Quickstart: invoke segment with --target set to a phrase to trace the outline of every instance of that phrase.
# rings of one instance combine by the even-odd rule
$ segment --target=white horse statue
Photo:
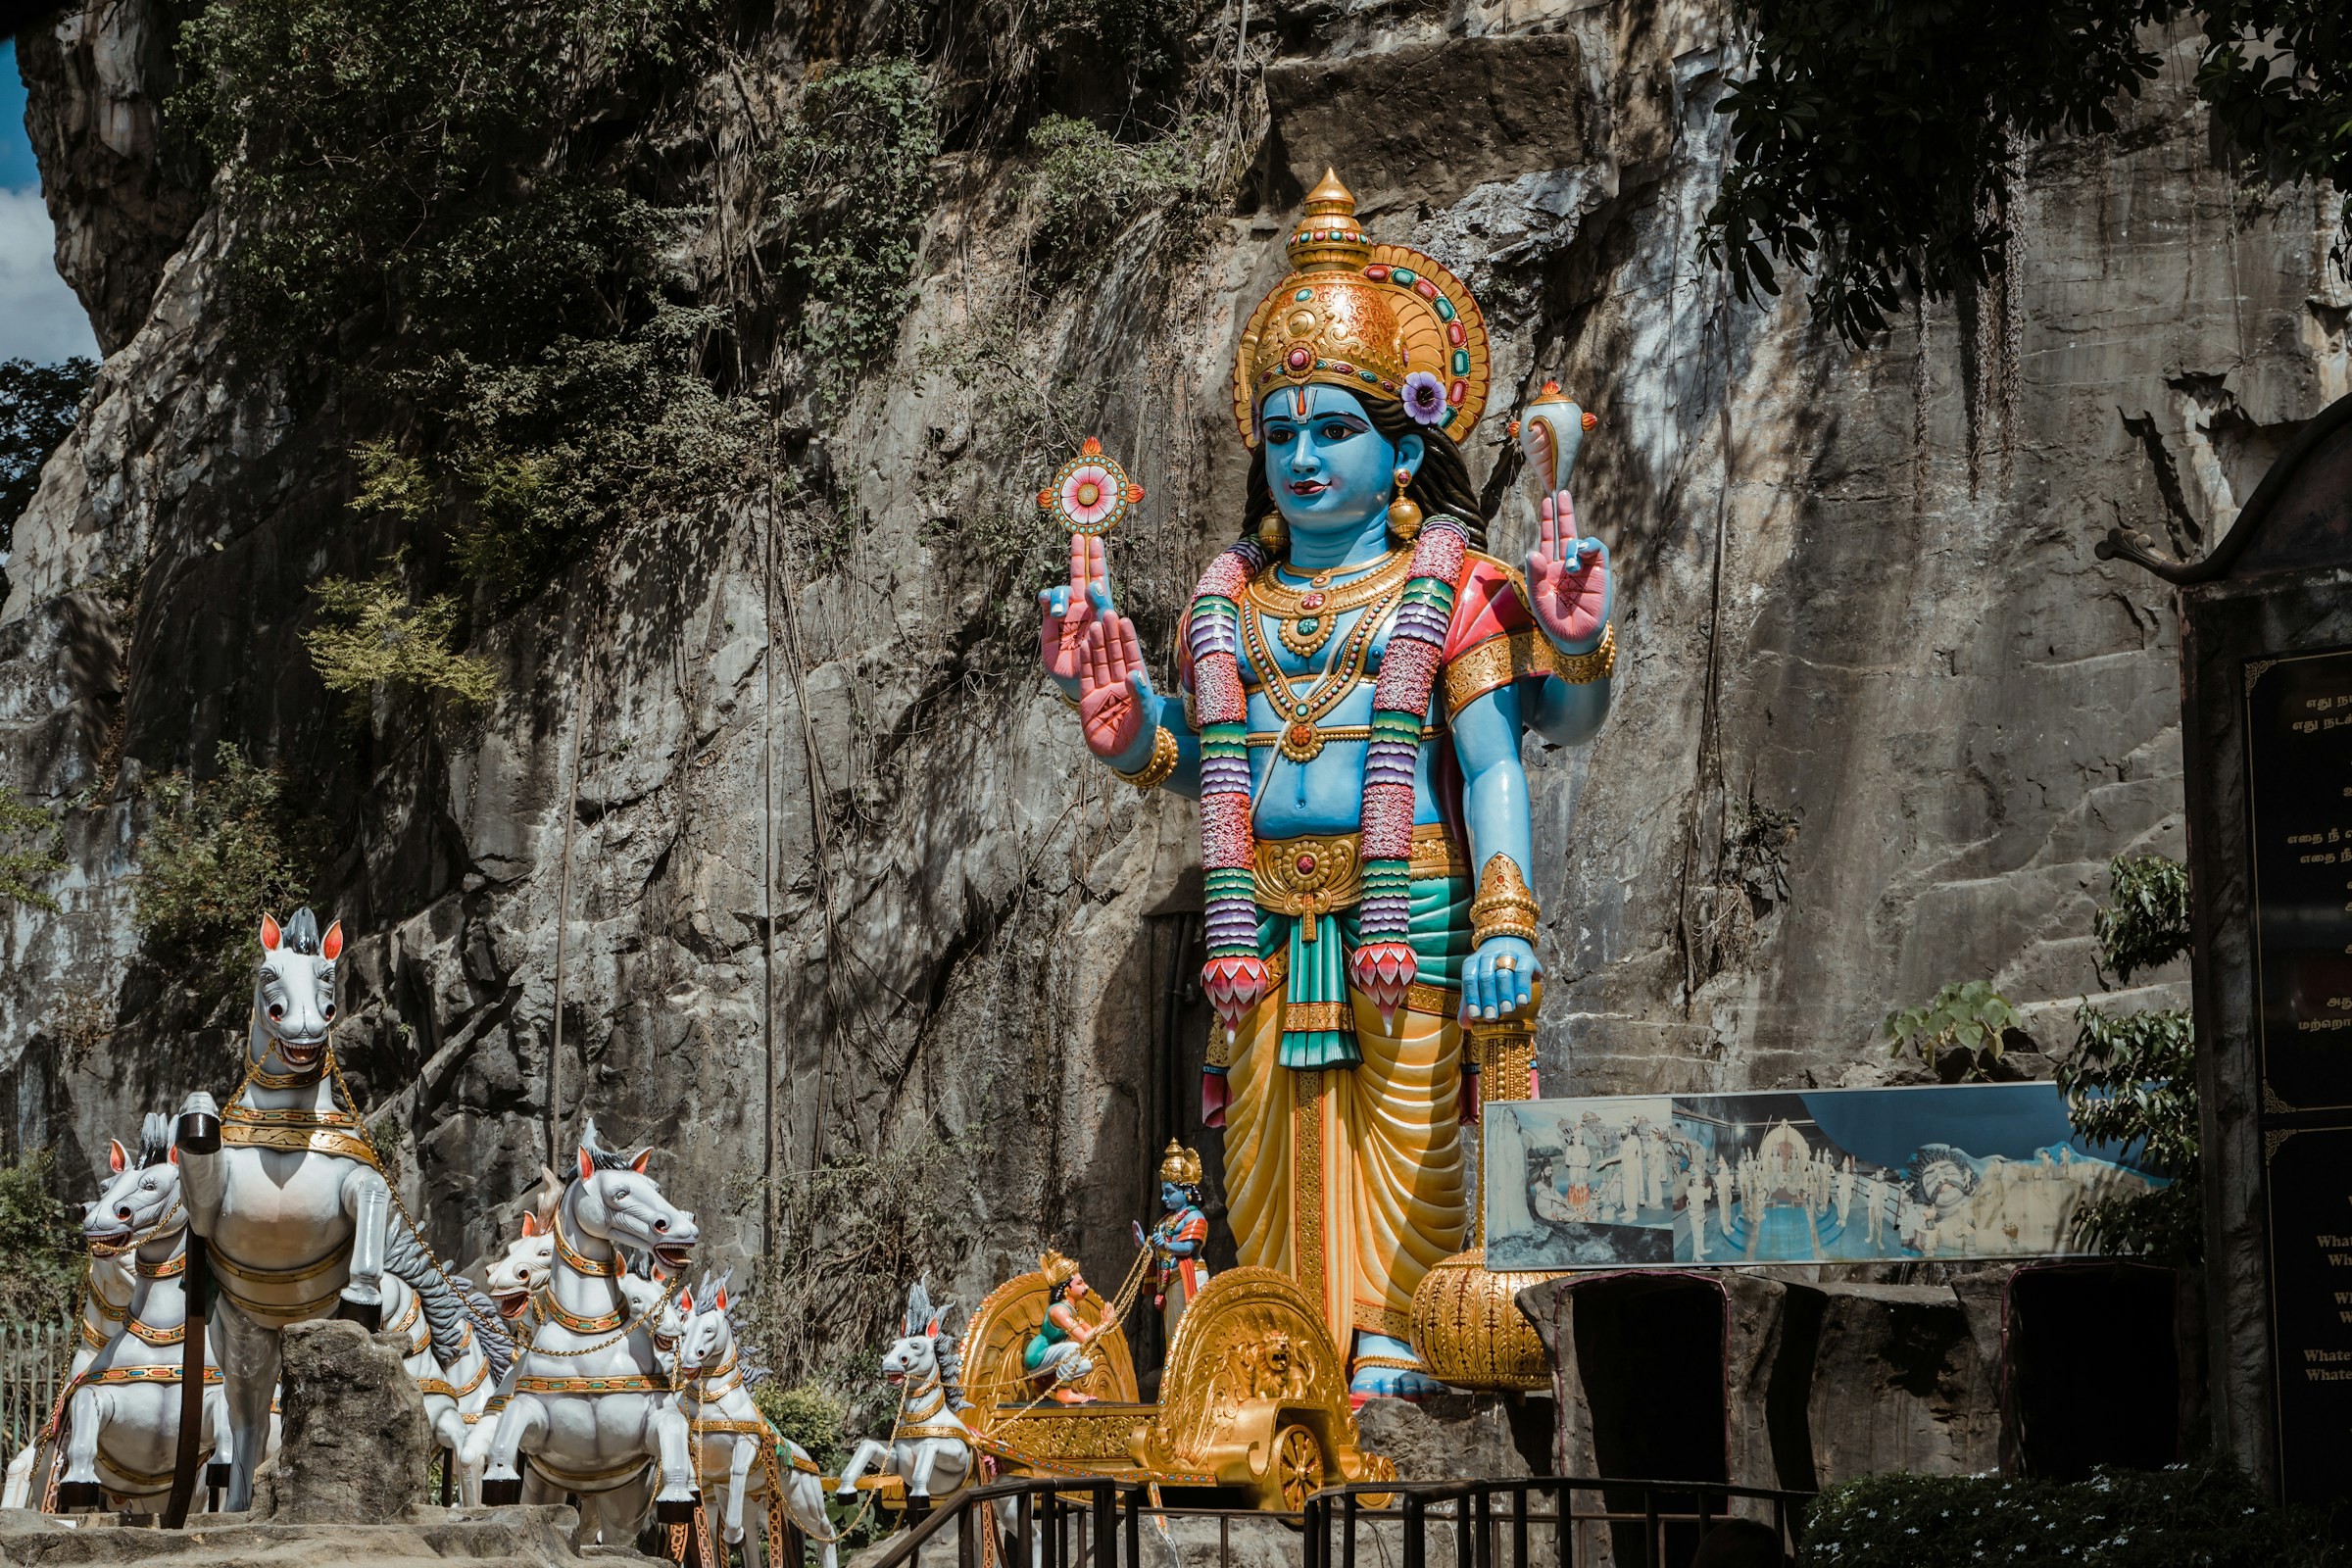
[[[168,1122],[160,1115],[148,1117],[138,1165],[128,1165],[118,1143],[111,1148],[117,1174],[84,1219],[84,1235],[94,1249],[126,1248],[134,1260],[134,1281],[121,1329],[77,1375],[68,1401],[58,1500],[63,1508],[103,1507],[110,1497],[129,1504],[161,1499],[172,1488],[181,1416],[188,1308],[184,1290],[188,1224],[182,1204],[182,1173],[167,1142]],[[217,1454],[227,1446],[228,1412],[208,1343],[200,1394],[204,1447]]]
[[[622,1246],[650,1254],[659,1268],[682,1270],[699,1236],[692,1214],[669,1204],[646,1170],[651,1149],[626,1157],[601,1149],[591,1121],[578,1153],[579,1178],[566,1186],[551,1229],[554,1254],[547,1287],[535,1300],[544,1312],[517,1357],[510,1399],[499,1418],[484,1474],[484,1499],[493,1502],[559,1500],[566,1491],[578,1495],[585,1538],[629,1543],[645,1524],[649,1502],[665,1524],[692,1518],[695,1475],[686,1421],[677,1411],[657,1355],[650,1325],[659,1297],[638,1307],[623,1285]],[[658,1491],[648,1485],[647,1459],[659,1466]]]
[[[856,1480],[869,1472],[901,1478],[910,1512],[935,1498],[952,1494],[972,1482],[978,1472],[977,1451],[956,1410],[958,1356],[954,1337],[943,1331],[949,1308],[932,1309],[924,1282],[910,1286],[903,1333],[883,1358],[884,1379],[901,1390],[901,1400],[892,1436],[887,1442],[861,1439],[839,1478],[835,1497],[845,1502],[854,1499]]]
[[[522,1216],[520,1233],[485,1270],[484,1300],[497,1322],[485,1327],[484,1342],[527,1340],[536,1324],[551,1315],[540,1299],[552,1276],[555,1255],[554,1217],[562,1196],[562,1183],[543,1167],[545,1186]],[[470,1473],[478,1490],[496,1428],[496,1420],[511,1399],[519,1367],[512,1353],[496,1370],[496,1386],[479,1411],[464,1413],[470,1431],[461,1457],[462,1473]],[[633,1319],[653,1315],[657,1359],[665,1376],[676,1332],[675,1314],[662,1310],[668,1298],[662,1282],[625,1268],[617,1280]],[[670,1324],[665,1338],[662,1324]]]
[[[386,1270],[418,1292],[431,1336],[447,1362],[458,1361],[465,1307],[406,1226],[388,1226],[389,1195],[356,1114],[337,1105],[328,1034],[336,1015],[335,965],[343,941],[339,922],[320,935],[314,912],[304,906],[281,926],[266,915],[242,1085],[224,1111],[201,1090],[186,1098],[176,1129],[191,1227],[206,1243],[218,1295],[216,1343],[223,1370],[232,1441],[226,1508],[249,1507],[278,1374],[280,1334],[287,1325],[339,1312],[373,1327],[382,1321]]]
[[[826,1513],[821,1476],[806,1449],[775,1432],[753,1401],[729,1311],[726,1288],[731,1272],[713,1284],[707,1275],[700,1286],[677,1298],[682,1320],[677,1336],[678,1407],[690,1422],[707,1503],[717,1493],[722,1539],[729,1546],[745,1543],[747,1503],[752,1508],[760,1537],[767,1543],[767,1568],[801,1568],[797,1562],[787,1564],[780,1549],[781,1534],[770,1514],[779,1503],[800,1531],[819,1546],[819,1568],[837,1568],[836,1535]],[[744,1544],[747,1568],[752,1550]]]
[[[134,1286],[132,1246],[88,1242],[90,1217],[101,1213],[128,1215],[130,1195],[149,1174],[119,1140],[109,1140],[110,1177],[98,1200],[84,1205],[87,1253],[78,1338],[55,1405],[40,1433],[12,1459],[0,1496],[0,1508],[37,1507],[42,1499],[32,1494],[36,1476],[44,1489],[55,1466],[52,1440],[63,1419],[66,1400],[84,1370],[122,1329]],[[168,1141],[169,1125],[164,1118],[150,1114],[141,1145],[160,1126]]]

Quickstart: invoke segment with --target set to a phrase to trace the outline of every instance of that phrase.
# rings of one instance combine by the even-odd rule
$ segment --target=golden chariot
[[[961,1413],[978,1446],[1004,1476],[1110,1478],[1127,1485],[1245,1489],[1264,1510],[1296,1511],[1326,1483],[1394,1479],[1394,1465],[1360,1446],[1345,1363],[1318,1314],[1292,1279],[1268,1268],[1239,1267],[1214,1275],[1185,1311],[1167,1357],[1158,1404],[1142,1401],[1128,1343],[1120,1326],[1108,1327],[1087,1347],[1094,1368],[1071,1386],[1095,1401],[1069,1405],[1039,1397],[1022,1365],[1025,1347],[1044,1321],[1049,1291],[1042,1273],[1026,1273],[998,1288],[977,1307],[964,1340],[964,1382],[974,1407]]]

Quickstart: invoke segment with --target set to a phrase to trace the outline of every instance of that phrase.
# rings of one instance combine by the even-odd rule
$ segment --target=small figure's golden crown
[[[1177,1141],[1172,1139],[1166,1149],[1158,1172],[1161,1182],[1197,1185],[1201,1179],[1201,1161],[1198,1152],[1181,1147]]]
[[[1435,379],[1444,399],[1443,414],[1428,421],[1459,442],[1466,439],[1487,400],[1490,375],[1488,336],[1482,314],[1466,287],[1440,263],[1408,247],[1371,243],[1357,220],[1352,196],[1330,170],[1305,199],[1303,214],[1286,246],[1293,270],[1254,310],[1238,347],[1233,386],[1236,420],[1248,446],[1258,445],[1256,411],[1269,391],[1278,386],[1333,385],[1364,397],[1402,401],[1407,377],[1424,371]]]
[[[1051,1248],[1040,1256],[1040,1270],[1049,1288],[1064,1285],[1080,1273],[1078,1262]]]

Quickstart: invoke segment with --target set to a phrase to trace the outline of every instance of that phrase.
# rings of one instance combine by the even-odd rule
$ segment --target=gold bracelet
[[[1563,681],[1573,684],[1583,684],[1612,677],[1616,664],[1617,646],[1612,622],[1605,625],[1601,639],[1593,649],[1582,655],[1568,656],[1554,651],[1553,671]]]
[[[1474,949],[1496,937],[1516,936],[1533,944],[1537,937],[1540,906],[1517,865],[1504,854],[1492,856],[1481,872],[1478,892],[1469,910],[1474,930]]]
[[[1172,774],[1179,760],[1178,743],[1172,732],[1162,725],[1155,728],[1152,757],[1144,767],[1133,773],[1112,769],[1118,776],[1142,790],[1156,788]]]

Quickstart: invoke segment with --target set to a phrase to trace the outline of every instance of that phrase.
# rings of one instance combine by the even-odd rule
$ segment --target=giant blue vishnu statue
[[[1610,561],[1599,539],[1578,538],[1568,492],[1545,487],[1525,573],[1484,552],[1486,524],[1462,452],[1488,396],[1488,338],[1478,307],[1451,272],[1416,251],[1367,240],[1346,188],[1327,173],[1287,244],[1292,271],[1250,318],[1234,364],[1234,416],[1252,455],[1239,536],[1202,574],[1186,618],[1175,696],[1154,689],[1133,624],[1115,609],[1101,537],[1074,533],[1069,584],[1043,595],[1042,662],[1078,712],[1090,751],[1130,782],[1199,798],[1206,886],[1204,983],[1221,1018],[1202,1090],[1204,1121],[1224,1128],[1228,1211],[1242,1262],[1288,1272],[1322,1308],[1360,1395],[1435,1392],[1410,1341],[1412,1293],[1433,1264],[1462,1247],[1468,1214],[1460,1124],[1476,1118],[1479,1097],[1463,1026],[1529,1019],[1540,995],[1529,796],[1519,753],[1529,727],[1559,745],[1589,740],[1606,717],[1615,660]],[[1101,472],[1065,474],[1064,514],[1082,517],[1117,503]],[[1544,430],[1555,473],[1580,431]]]

